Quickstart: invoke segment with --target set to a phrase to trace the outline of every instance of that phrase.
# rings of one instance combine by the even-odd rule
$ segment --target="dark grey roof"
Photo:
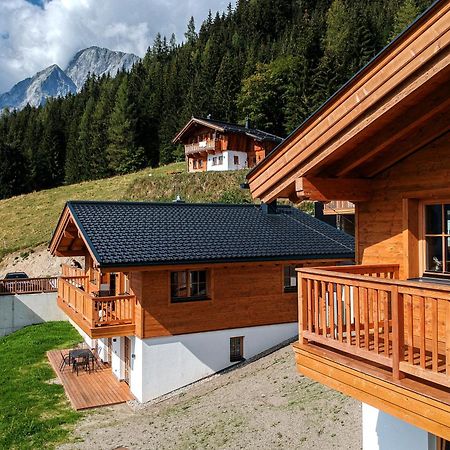
[[[279,214],[268,214],[256,205],[164,203],[106,202],[73,201],[66,204],[100,265],[104,267],[131,265],[152,265],[236,261],[255,261],[332,258],[353,258],[354,242],[352,237],[292,207],[278,206]]]
[[[222,132],[226,132],[243,134],[259,141],[271,141],[278,144],[282,142],[283,138],[267,132],[254,128],[239,125],[217,120],[206,118],[196,117],[192,117],[182,130],[176,135],[172,142],[174,143],[178,142],[187,131],[193,123],[199,124],[213,128]]]
[[[204,118],[199,118],[199,120],[203,121],[222,128],[228,132],[244,134],[248,136],[256,139],[262,141],[272,141],[277,143],[281,143],[284,139],[280,137],[255,128],[247,127],[222,121],[212,119]]]

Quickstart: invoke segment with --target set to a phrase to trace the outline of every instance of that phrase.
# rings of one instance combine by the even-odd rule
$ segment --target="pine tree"
[[[109,144],[107,150],[108,167],[114,174],[123,174],[140,169],[144,166],[145,162],[144,148],[135,146],[135,133],[136,117],[132,114],[134,106],[129,99],[129,93],[128,78],[124,77],[118,90],[114,108],[110,117],[108,133]]]
[[[186,40],[186,43],[190,45],[194,45],[198,37],[196,32],[195,25],[194,17],[192,16],[191,15],[187,28],[187,30],[184,35]]]
[[[401,33],[405,28],[411,24],[420,13],[420,9],[419,8],[414,0],[405,0],[401,5],[397,11],[395,15],[392,32],[389,40],[391,40]]]
[[[26,169],[25,159],[20,151],[15,147],[0,141],[0,198],[7,198],[25,192],[25,183],[22,175]]]
[[[346,49],[350,42],[350,27],[349,14],[346,6],[343,0],[333,0],[333,1],[326,15],[326,31],[324,39],[324,43],[325,51],[333,55],[341,55],[345,54]]]

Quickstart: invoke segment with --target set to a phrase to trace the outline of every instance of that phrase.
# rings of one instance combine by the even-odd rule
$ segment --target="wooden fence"
[[[41,293],[50,292],[56,292],[58,287],[58,277],[46,277],[44,278],[34,278],[12,279],[6,279],[0,280],[0,295]]]

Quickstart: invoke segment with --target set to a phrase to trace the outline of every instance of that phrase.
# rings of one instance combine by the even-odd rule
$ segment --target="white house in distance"
[[[253,167],[258,163],[276,146],[284,139],[274,135],[251,127],[248,119],[244,126],[206,118],[197,118],[193,117],[175,137],[172,143],[182,143],[185,147],[185,154],[189,172],[238,170]]]

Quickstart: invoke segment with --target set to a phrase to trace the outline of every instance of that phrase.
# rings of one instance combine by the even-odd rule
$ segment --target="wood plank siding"
[[[418,201],[433,198],[446,197],[445,190],[448,190],[446,198],[450,199],[450,133],[446,134],[416,153],[398,163],[373,179],[373,195],[370,202],[362,202],[357,205],[357,261],[361,264],[373,264],[377,263],[396,264],[400,265],[400,277],[403,279],[420,276],[418,259],[412,260],[414,254],[419,252],[417,229],[412,240],[405,242],[404,230],[410,227],[405,223],[407,213],[414,214],[417,224],[420,205]],[[418,202],[408,204],[404,199],[416,199]]]
[[[284,264],[291,264],[301,267],[321,266],[333,264],[333,260],[287,261],[283,263],[256,263],[200,266],[171,267],[172,269],[130,272],[131,287],[137,298],[135,310],[136,335],[141,338],[145,338],[217,330],[294,322],[298,321],[297,296],[296,292],[284,292]],[[208,270],[208,300],[172,303],[170,296],[170,271],[183,270],[188,268],[194,270]]]
[[[243,327],[284,323],[297,321],[297,293],[283,293],[283,264],[242,266],[237,264],[226,267],[210,268],[208,300],[179,303],[170,303],[170,271],[134,272],[131,281],[133,290],[137,295],[141,307],[136,310],[136,320],[142,324],[142,329],[136,331],[143,338]]]

